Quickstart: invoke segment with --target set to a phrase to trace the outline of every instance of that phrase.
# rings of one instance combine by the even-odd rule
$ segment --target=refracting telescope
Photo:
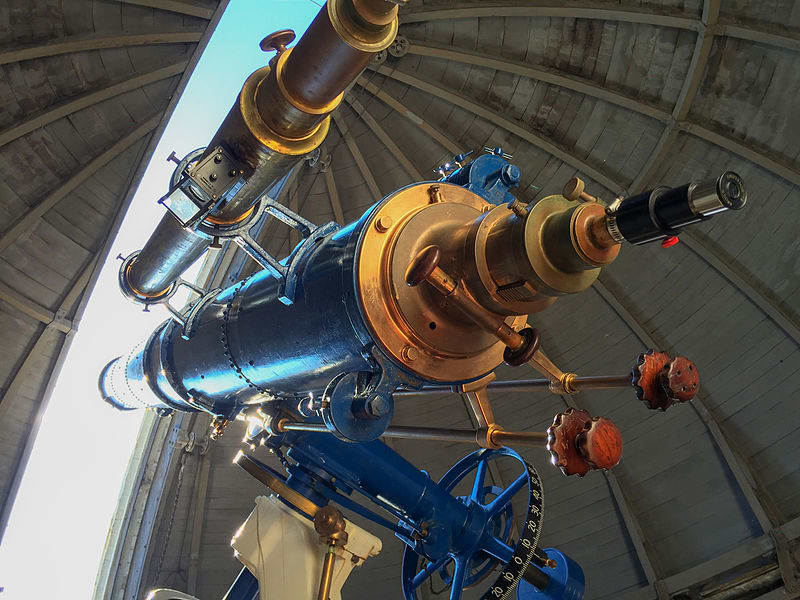
[[[347,88],[373,56],[393,42],[397,29],[397,5],[383,0],[329,1],[294,48],[292,31],[275,32],[261,43],[277,56],[247,79],[237,101],[207,148],[192,152],[179,162],[162,202],[167,212],[144,247],[123,260],[118,278],[123,295],[146,306],[164,304],[173,314],[127,356],[112,360],[99,376],[103,399],[122,410],[148,406],[161,412],[194,411],[211,414],[214,436],[236,419],[247,422],[246,444],[269,448],[281,458],[286,473],[279,473],[252,456],[240,453],[234,461],[274,491],[284,503],[260,503],[247,523],[269,514],[321,540],[321,549],[296,580],[300,588],[275,591],[254,556],[282,552],[281,541],[261,539],[246,524],[233,544],[246,566],[226,598],[286,598],[339,598],[344,563],[359,564],[381,546],[333,507],[333,503],[391,531],[406,544],[400,582],[405,600],[417,600],[420,586],[436,574],[449,588],[450,600],[461,599],[463,590],[491,578],[483,598],[583,598],[584,580],[579,565],[555,548],[539,549],[543,491],[537,471],[509,446],[541,446],[566,476],[614,466],[621,459],[622,439],[613,422],[572,407],[559,415],[545,432],[508,431],[495,421],[489,396],[493,389],[546,389],[565,396],[586,389],[630,386],[647,407],[661,410],[695,396],[699,383],[697,367],[687,359],[652,350],[638,356],[629,375],[587,377],[563,371],[549,359],[528,319],[563,296],[585,291],[617,256],[623,243],[672,242],[683,227],[746,204],[744,181],[733,172],[674,188],[661,187],[605,204],[585,191],[583,182],[575,177],[562,192],[528,204],[513,196],[522,172],[499,147],[461,154],[439,169],[439,180],[411,184],[380,199],[352,224],[312,224],[265,193],[325,140],[330,118]],[[474,414],[475,429],[392,426],[395,400],[449,391],[463,394]],[[234,241],[262,268],[226,289],[205,290],[180,279],[182,272],[210,246],[223,239]],[[384,437],[463,442],[479,446],[437,482],[379,440]],[[303,240],[285,257],[271,256],[256,240],[252,229],[271,217],[295,229]],[[496,382],[494,370],[502,364],[534,366],[543,380]],[[486,473],[498,459],[512,462],[517,474],[506,487],[488,483]],[[198,295],[183,311],[168,302],[182,285]],[[244,548],[246,538],[260,549],[255,555]]]

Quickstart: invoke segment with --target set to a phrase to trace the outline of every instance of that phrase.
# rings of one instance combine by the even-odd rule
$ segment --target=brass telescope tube
[[[247,79],[236,102],[214,136],[202,160],[221,145],[251,171],[247,182],[228,203],[206,218],[206,225],[222,227],[243,223],[263,193],[288,172],[305,155],[317,148],[327,136],[331,113],[341,102],[344,90],[352,83],[375,54],[391,45],[397,33],[397,3],[384,0],[329,0],[322,8],[306,32],[293,48],[285,49],[295,35],[287,30],[268,36],[261,48],[277,50],[279,56]],[[172,215],[166,214],[137,256],[121,275],[132,292],[141,299],[156,299],[166,295],[176,280],[208,247],[212,241],[209,237],[184,228]]]

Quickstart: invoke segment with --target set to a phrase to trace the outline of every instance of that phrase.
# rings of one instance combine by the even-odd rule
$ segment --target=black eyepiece
[[[716,178],[701,182],[691,182],[682,186],[670,188],[664,186],[624,199],[608,218],[608,229],[617,241],[627,241],[634,244],[641,244],[679,234],[680,229],[692,223],[708,219],[714,214],[728,210],[739,210],[746,204],[747,192],[742,178],[732,171],[726,171]]]

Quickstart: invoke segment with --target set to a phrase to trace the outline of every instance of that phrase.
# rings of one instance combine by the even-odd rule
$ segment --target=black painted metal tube
[[[523,575],[523,579],[540,590],[544,590],[548,587],[550,580],[549,575],[544,572],[532,564],[530,564]]]

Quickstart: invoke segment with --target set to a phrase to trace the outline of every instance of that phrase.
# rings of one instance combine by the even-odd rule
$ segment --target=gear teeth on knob
[[[556,415],[552,424],[547,430],[548,438],[547,449],[551,455],[551,463],[559,467],[564,475],[571,475],[576,474],[582,478],[592,467],[579,451],[576,445],[577,437],[591,426],[592,417],[587,411],[570,408],[564,412]]]
[[[664,411],[677,402],[685,402],[694,398],[699,387],[699,373],[693,362],[684,357],[670,358],[668,354],[650,349],[645,353],[639,355],[632,371],[632,383],[638,399],[642,401],[651,409],[659,409]]]

